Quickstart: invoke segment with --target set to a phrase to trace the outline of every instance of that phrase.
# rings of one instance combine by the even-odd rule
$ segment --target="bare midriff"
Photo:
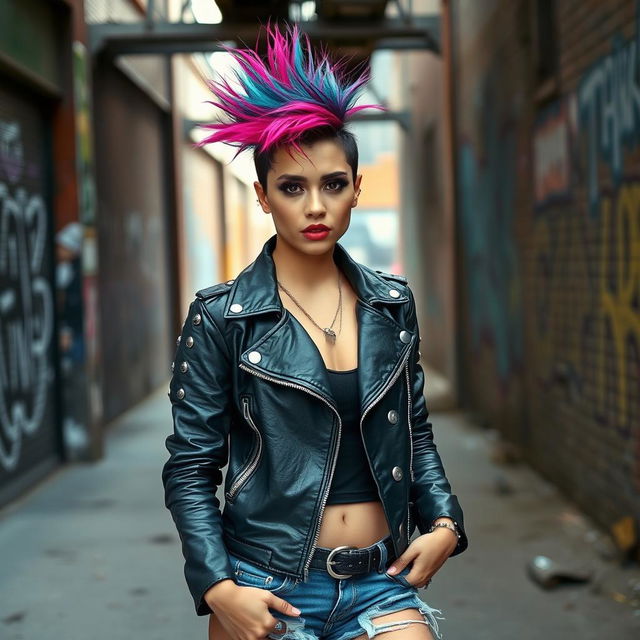
[[[326,505],[322,519],[318,541],[318,546],[331,548],[344,545],[354,546],[359,548],[368,546],[385,537],[389,532],[388,525],[384,513],[381,501],[369,501],[366,502]]]

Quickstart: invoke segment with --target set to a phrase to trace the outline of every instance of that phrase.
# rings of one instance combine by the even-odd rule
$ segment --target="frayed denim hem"
[[[404,595],[394,597],[369,609],[358,616],[358,622],[366,632],[370,640],[379,634],[388,631],[404,629],[411,624],[427,624],[438,639],[442,638],[437,620],[445,620],[444,616],[435,614],[442,614],[441,610],[432,607],[420,599],[416,592],[414,596],[413,606],[409,603]],[[424,620],[418,620],[410,619],[379,623],[374,623],[371,619],[387,614],[414,607],[423,615]],[[402,601],[401,608],[393,607],[393,602]],[[343,637],[338,640],[349,640],[357,635],[349,638]]]

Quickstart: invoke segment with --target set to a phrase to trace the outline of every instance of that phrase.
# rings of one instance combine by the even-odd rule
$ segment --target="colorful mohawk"
[[[316,55],[307,34],[301,34],[297,25],[286,27],[285,33],[281,33],[276,26],[266,26],[267,42],[266,62],[261,59],[256,50],[224,47],[240,65],[234,74],[240,86],[240,92],[224,78],[218,82],[206,81],[216,99],[208,102],[223,110],[230,119],[228,122],[217,122],[198,126],[216,131],[195,145],[199,147],[212,142],[221,141],[239,148],[238,153],[250,147],[259,152],[269,151],[277,146],[290,144],[299,151],[301,135],[310,129],[328,127],[339,130],[348,118],[358,111],[369,108],[385,109],[381,104],[353,105],[369,78],[369,70],[362,72],[355,81],[349,83],[343,70],[344,60],[331,62],[325,50]]]

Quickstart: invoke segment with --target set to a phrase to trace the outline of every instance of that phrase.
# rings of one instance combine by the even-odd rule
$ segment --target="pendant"
[[[330,328],[324,328],[323,330],[325,334],[325,336],[330,342],[335,343],[336,337],[336,333]]]

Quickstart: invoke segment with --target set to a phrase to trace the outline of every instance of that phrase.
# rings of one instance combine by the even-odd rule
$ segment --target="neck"
[[[313,255],[301,253],[278,238],[272,256],[276,269],[277,279],[287,288],[299,291],[308,290],[317,290],[318,286],[329,284],[334,287],[337,282],[338,268],[333,258],[333,248],[321,254]]]

